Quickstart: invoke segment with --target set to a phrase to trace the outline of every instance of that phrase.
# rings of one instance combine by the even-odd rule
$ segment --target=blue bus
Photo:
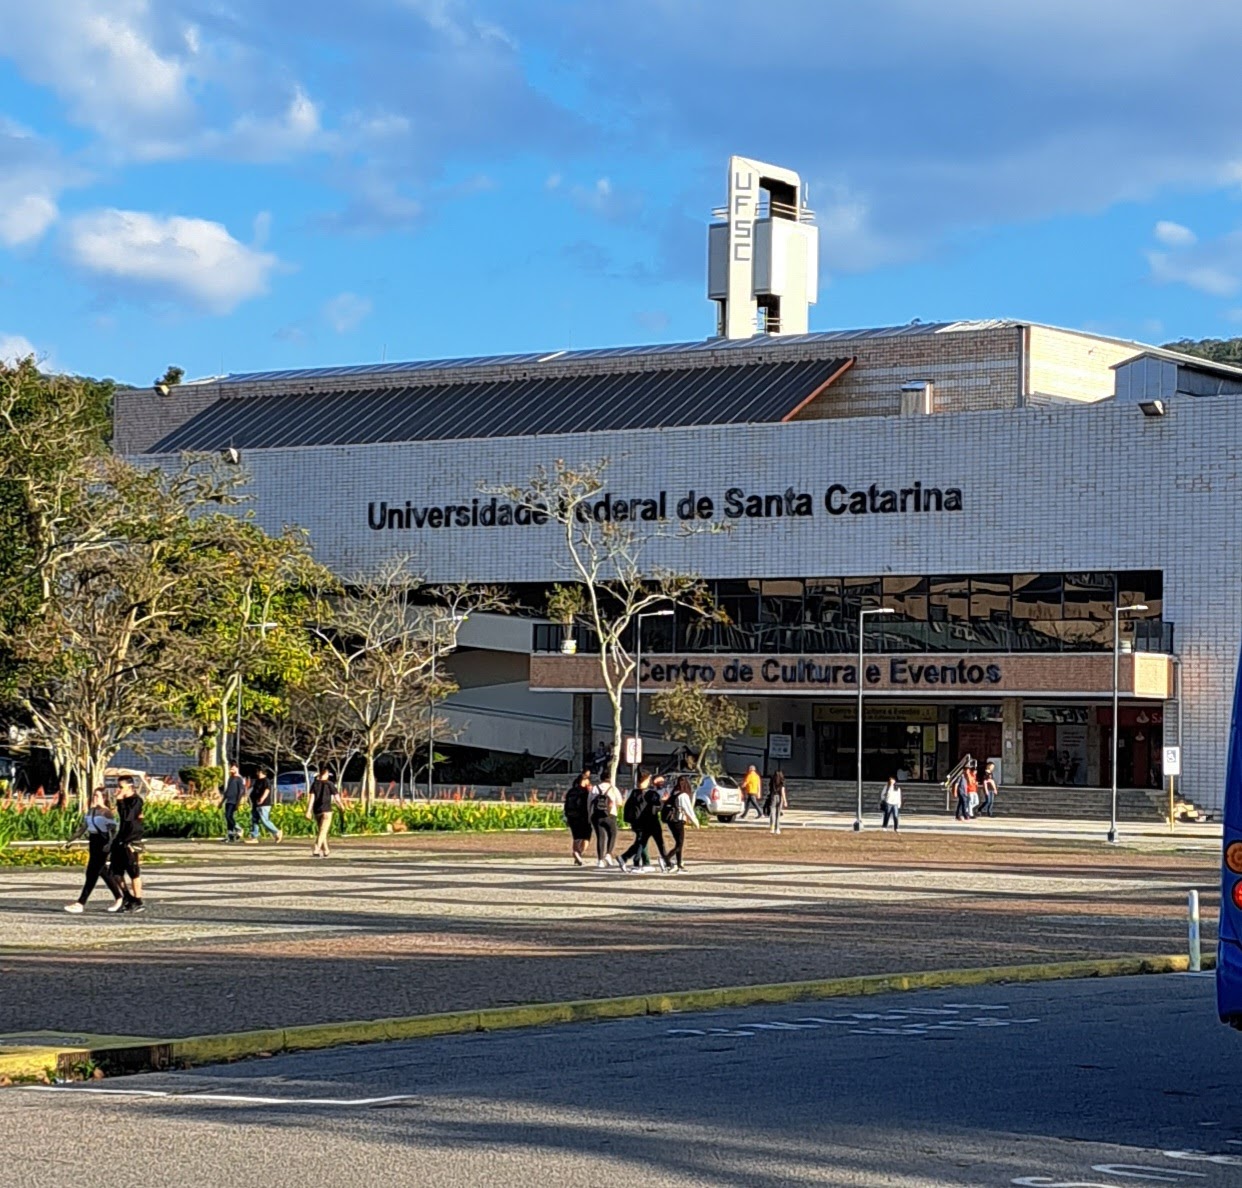
[[[1218,1013],[1223,1022],[1242,1030],[1242,666],[1240,666],[1235,692],[1226,781],[1224,815],[1222,878],[1217,970],[1216,974]]]

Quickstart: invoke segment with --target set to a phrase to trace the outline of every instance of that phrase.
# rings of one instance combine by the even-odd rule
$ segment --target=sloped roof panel
[[[852,363],[848,357],[794,362],[629,371],[577,377],[531,377],[457,383],[397,384],[358,391],[287,393],[221,399],[159,441],[149,452],[211,451],[230,447],[250,449],[521,436],[698,425],[780,421]]]

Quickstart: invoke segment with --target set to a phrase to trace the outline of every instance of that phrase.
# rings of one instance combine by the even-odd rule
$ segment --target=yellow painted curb
[[[782,983],[713,988],[611,998],[542,1003],[386,1019],[345,1021],[285,1028],[83,1048],[32,1048],[0,1053],[0,1075],[29,1076],[50,1069],[68,1070],[90,1059],[110,1074],[145,1071],[229,1061],[256,1056],[357,1044],[736,1007],[980,985],[1186,972],[1190,962],[1185,954],[869,975]],[[1214,967],[1214,955],[1203,956],[1203,969]]]

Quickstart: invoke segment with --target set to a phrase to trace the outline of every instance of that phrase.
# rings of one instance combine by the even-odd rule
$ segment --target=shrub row
[[[391,832],[440,831],[484,832],[521,829],[555,828],[564,825],[560,808],[552,805],[464,801],[403,804],[376,803],[368,813],[356,804],[337,811],[333,830],[349,834],[379,834]],[[152,801],[143,810],[147,838],[207,838],[224,836],[224,816],[218,802],[176,802]],[[80,819],[75,810],[46,810],[35,807],[0,807],[0,849],[9,841],[59,840],[70,836]],[[310,835],[314,824],[306,819],[304,804],[276,804],[271,811],[273,823],[291,837]],[[242,806],[238,820],[249,826],[248,807]]]

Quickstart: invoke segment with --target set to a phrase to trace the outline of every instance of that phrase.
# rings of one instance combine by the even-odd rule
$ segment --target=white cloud
[[[202,151],[224,157],[262,162],[285,159],[307,151],[329,147],[333,139],[326,135],[322,126],[320,108],[301,86],[297,86],[283,111],[271,117],[248,114],[241,116],[226,131],[209,133],[203,138]]]
[[[323,315],[329,326],[338,334],[346,334],[356,329],[373,310],[372,300],[350,292],[342,292],[324,304]]]
[[[82,214],[68,224],[68,250],[71,259],[82,269],[101,278],[127,284],[154,295],[181,300],[215,313],[224,313],[267,291],[270,275],[279,263],[276,256],[247,246],[234,239],[222,224],[195,218],[159,216],[144,212],[104,209]]]
[[[1162,220],[1156,223],[1154,230],[1154,237],[1159,243],[1172,248],[1180,248],[1192,246],[1197,242],[1197,237],[1193,231],[1183,225],[1170,221]]]
[[[38,352],[32,342],[25,336],[0,333],[0,363],[11,365],[25,358],[33,355],[38,359]]]
[[[123,148],[128,156],[159,158],[176,154],[176,139],[191,126],[195,106],[189,91],[195,42],[165,14],[157,13],[147,0],[42,0],[35,4],[5,4],[3,52],[32,80],[53,89],[64,101],[73,120]]]
[[[614,0],[613,5],[566,5],[555,0],[503,6],[506,23],[527,43],[549,43],[599,109],[611,114],[615,143],[647,144],[655,127],[661,159],[711,163],[723,190],[724,158],[734,151],[781,163],[846,193],[866,210],[870,234],[884,250],[851,253],[888,262],[893,245],[912,256],[983,227],[1070,214],[1095,214],[1119,202],[1147,200],[1167,190],[1211,190],[1242,181],[1234,64],[1242,50],[1242,10],[1234,0],[1092,0],[1047,0],[1037,5],[1008,5],[989,0],[881,0],[868,4],[829,5],[820,0],[787,0],[779,21],[755,21],[752,0]],[[834,45],[833,70],[822,69],[822,46]],[[1152,77],[1179,79],[1176,87],[1151,86]],[[501,11],[499,0],[485,0],[490,11]]]
[[[58,198],[64,188],[83,180],[82,172],[64,163],[53,148],[24,129],[0,117],[0,244],[11,247],[32,243],[40,239],[58,217]]]
[[[1150,249],[1146,254],[1152,279],[1159,283],[1184,285],[1213,297],[1226,298],[1234,296],[1242,287],[1242,230],[1228,233],[1216,239],[1201,243],[1191,230],[1176,224],[1158,223],[1154,234],[1167,250]]]

